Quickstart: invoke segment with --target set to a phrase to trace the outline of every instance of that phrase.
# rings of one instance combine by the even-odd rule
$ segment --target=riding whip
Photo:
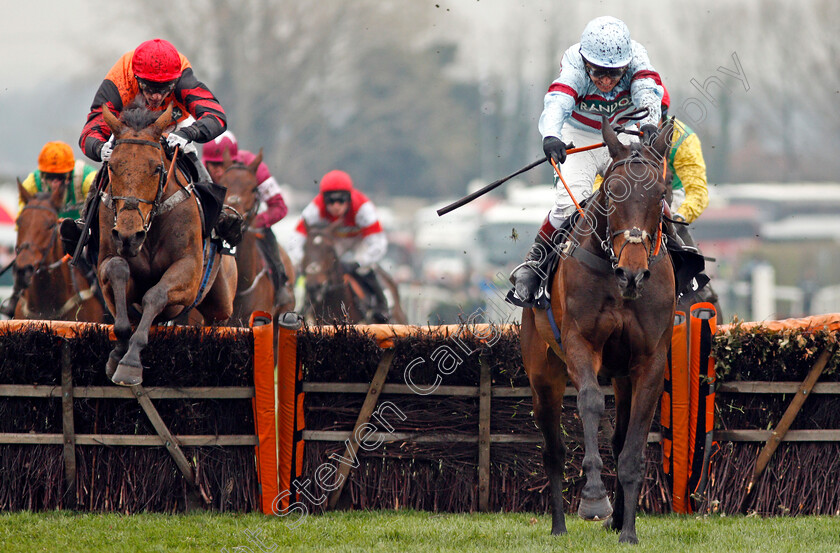
[[[92,186],[95,188],[96,192],[86,210],[84,224],[70,263],[71,266],[76,266],[83,249],[88,240],[88,234],[94,218],[98,213],[98,205],[101,200],[101,193],[107,180],[105,176],[108,172],[108,162],[105,161],[97,174],[96,179]]]
[[[478,190],[438,210],[437,214],[441,216],[454,210],[489,192],[512,178],[529,170],[547,161],[549,157],[543,157],[521,169]],[[573,148],[567,150],[567,155],[586,151],[602,147],[605,143],[598,143],[593,145],[577,148]]]

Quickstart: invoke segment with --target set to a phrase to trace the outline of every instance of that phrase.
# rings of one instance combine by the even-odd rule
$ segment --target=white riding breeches
[[[592,195],[594,182],[597,174],[603,175],[611,160],[607,147],[603,146],[589,151],[568,155],[566,161],[560,167],[563,177],[578,204]],[[576,208],[574,202],[555,173],[554,177],[555,191],[555,204],[549,214],[549,219],[554,228],[559,228],[562,222],[572,214]],[[587,131],[565,124],[562,128],[562,140],[567,144],[572,143],[576,148],[604,142],[600,131]],[[639,140],[637,136],[622,133],[618,135],[620,141],[625,144]],[[628,129],[635,129],[635,126],[628,126]]]

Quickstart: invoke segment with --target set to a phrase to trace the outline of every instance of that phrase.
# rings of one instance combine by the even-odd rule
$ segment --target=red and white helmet
[[[202,155],[204,163],[212,162],[215,163],[222,163],[225,149],[229,152],[230,158],[233,159],[238,155],[238,144],[235,136],[231,131],[227,130],[208,143],[203,144]]]
[[[351,177],[346,172],[338,170],[333,170],[323,176],[320,183],[320,191],[322,194],[330,192],[343,191],[350,192],[353,188],[353,183]]]
[[[132,59],[132,65],[135,76],[142,79],[154,82],[165,82],[177,80],[182,74],[180,55],[173,45],[164,39],[154,39],[142,43],[135,49]]]
[[[587,24],[582,34],[580,42],[580,53],[589,63],[606,68],[620,68],[628,65],[632,59],[632,46],[629,29],[623,21],[611,16],[603,16],[594,19]]]
[[[323,176],[320,183],[320,192],[326,204],[332,201],[341,201],[346,202],[350,201],[353,188],[353,183],[351,178],[346,172],[338,170],[333,170]]]

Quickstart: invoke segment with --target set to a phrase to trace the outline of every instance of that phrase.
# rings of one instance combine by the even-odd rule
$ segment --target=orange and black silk
[[[110,138],[111,130],[105,122],[102,113],[103,105],[107,105],[110,111],[118,116],[122,110],[132,105],[140,93],[139,87],[132,67],[133,50],[123,55],[106,75],[95,96],[79,142],[81,149],[87,156],[95,161],[101,161],[99,154],[102,144]],[[209,89],[195,77],[190,63],[183,54],[179,54],[181,59],[182,73],[175,86],[171,98],[155,111],[164,111],[170,102],[174,102],[173,117],[179,122],[191,115],[196,121],[190,125],[178,130],[191,140],[198,143],[208,142],[226,130],[226,116],[220,103]]]

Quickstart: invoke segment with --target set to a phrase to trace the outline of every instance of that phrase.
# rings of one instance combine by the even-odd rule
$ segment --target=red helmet
[[[212,162],[219,163],[223,163],[223,154],[226,149],[233,160],[238,154],[238,146],[237,139],[231,131],[227,130],[213,140],[203,145],[202,154],[204,163]]]
[[[154,39],[142,43],[135,49],[132,59],[132,64],[135,76],[141,79],[156,82],[166,82],[178,79],[182,73],[180,55],[173,45],[164,39]]]
[[[320,187],[320,191],[322,194],[334,191],[345,191],[349,193],[353,188],[352,180],[348,174],[339,170],[333,170],[324,175],[321,180]]]

